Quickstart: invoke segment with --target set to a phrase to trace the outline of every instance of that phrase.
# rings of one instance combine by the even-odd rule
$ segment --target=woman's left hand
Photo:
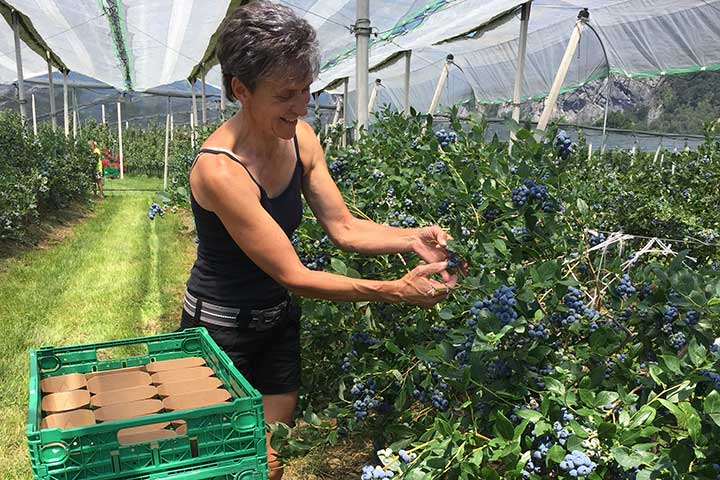
[[[419,229],[418,237],[413,247],[413,251],[428,264],[444,261],[448,259],[447,241],[453,239],[441,227],[434,225],[432,226]],[[441,276],[443,281],[449,288],[453,288],[457,284],[457,274],[451,274],[446,270],[441,272]]]

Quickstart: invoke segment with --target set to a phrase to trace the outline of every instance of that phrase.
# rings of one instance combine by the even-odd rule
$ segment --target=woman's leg
[[[298,390],[292,392],[280,394],[263,395],[263,402],[264,414],[266,423],[282,422],[288,425],[292,423],[295,409],[298,397]],[[276,458],[277,451],[271,448],[270,441],[271,435],[267,432],[267,442],[268,462],[270,469],[269,480],[279,480],[283,474],[282,464]]]

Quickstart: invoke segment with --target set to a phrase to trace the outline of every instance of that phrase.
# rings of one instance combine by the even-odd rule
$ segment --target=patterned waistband
[[[218,305],[202,300],[201,302],[199,320],[205,323],[226,327],[246,327],[249,325],[253,328],[259,329],[268,328],[278,321],[277,314],[285,311],[289,301],[287,298],[275,306],[260,310],[246,310]],[[192,317],[196,318],[198,299],[186,290],[183,305],[184,310]]]

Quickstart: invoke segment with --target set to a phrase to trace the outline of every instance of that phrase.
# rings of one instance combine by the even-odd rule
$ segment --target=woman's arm
[[[441,283],[428,277],[446,270],[447,262],[438,262],[419,266],[399,280],[377,281],[352,278],[326,272],[308,270],[300,261],[291,243],[284,232],[260,204],[259,191],[241,166],[219,156],[206,154],[194,167],[191,177],[191,184],[194,195],[204,208],[216,213],[234,240],[255,264],[279,283],[293,292],[302,296],[342,301],[369,301],[404,302],[429,307],[446,297],[447,287]]]

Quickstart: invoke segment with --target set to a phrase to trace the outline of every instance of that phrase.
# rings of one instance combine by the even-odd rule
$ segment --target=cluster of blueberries
[[[704,376],[713,384],[714,389],[720,391],[720,375],[719,373],[708,370],[704,370],[700,373]]]
[[[333,178],[338,178],[345,172],[347,167],[346,164],[342,158],[338,158],[330,163],[328,167]]]
[[[435,132],[435,136],[437,140],[440,144],[440,146],[444,148],[455,142],[458,138],[457,133],[451,130],[447,131],[445,129],[441,129]]]
[[[668,303],[665,308],[662,318],[663,324],[661,327],[661,332],[669,337],[668,339],[673,349],[677,351],[683,348],[687,342],[686,337],[683,332],[679,332],[674,331],[673,326],[674,321],[680,317],[680,314],[677,306],[672,303]]]
[[[445,170],[446,164],[442,161],[438,161],[434,163],[433,163],[428,166],[428,171],[430,174],[441,173]]]
[[[379,466],[368,466],[370,465],[362,467],[362,473],[360,479],[363,480],[381,479],[394,477],[394,472],[391,470],[386,470]]]
[[[532,201],[545,202],[548,198],[547,186],[540,185],[529,179],[525,179],[522,185],[512,190],[512,201],[515,208],[519,208]],[[550,205],[551,210],[555,205]]]
[[[566,455],[564,460],[559,463],[560,468],[565,471],[572,477],[583,477],[588,475],[594,471],[597,465],[584,453],[578,450],[573,450],[571,453]]]
[[[150,207],[148,214],[149,221],[150,220],[154,220],[155,216],[158,215],[161,217],[165,216],[164,215],[164,211],[165,209],[158,204],[154,202],[153,202]]]
[[[594,247],[606,241],[606,238],[604,234],[600,233],[596,234],[591,234],[589,238],[589,243],[591,247]]]
[[[512,369],[510,365],[505,361],[501,359],[495,359],[488,364],[487,371],[488,378],[491,380],[498,380],[508,378],[512,375]]]
[[[301,257],[301,262],[308,268],[312,270],[323,270],[325,266],[330,263],[330,257],[327,253],[323,252],[319,252],[311,255]]]
[[[574,323],[581,315],[586,315],[591,322],[591,329],[598,327],[596,321],[599,319],[600,315],[598,311],[584,305],[581,299],[583,293],[575,287],[568,287],[569,293],[564,296],[563,299],[564,304],[568,307],[569,311],[567,314],[563,316],[560,323],[563,325],[569,325]]]
[[[355,417],[359,420],[361,420],[368,416],[370,408],[380,411],[386,408],[386,403],[382,397],[376,398],[377,390],[375,379],[371,378],[364,382],[355,380],[350,392],[355,400],[352,407],[355,409]]]
[[[622,277],[620,282],[616,289],[617,292],[621,297],[626,298],[636,293],[637,292],[636,288],[632,284],[630,278],[628,274],[624,274]]]
[[[570,154],[574,152],[574,146],[566,131],[563,130],[559,130],[556,136],[554,144],[558,149],[558,154],[563,160],[567,160]]]

